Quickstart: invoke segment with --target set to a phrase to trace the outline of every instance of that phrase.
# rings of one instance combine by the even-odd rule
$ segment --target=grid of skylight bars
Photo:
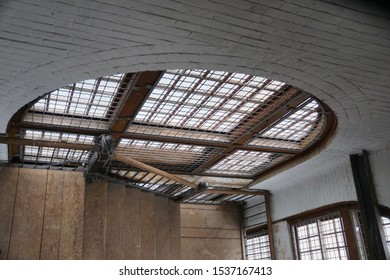
[[[237,150],[232,154],[225,158],[205,172],[211,174],[246,176],[250,177],[255,175],[261,171],[266,169],[280,162],[289,158],[289,155],[273,153],[250,151]]]
[[[297,254],[299,259],[306,260],[331,260],[348,259],[347,247],[345,239],[344,230],[341,218],[337,213],[333,215],[325,216],[317,219],[305,221],[298,224],[293,227],[295,233]]]
[[[189,173],[195,171],[197,168],[216,154],[221,151],[221,149],[209,148],[200,146],[168,143],[152,141],[121,139],[116,151],[121,154],[154,166],[155,167],[168,171],[175,172],[182,172]]]
[[[284,83],[273,81],[260,77],[243,74],[216,71],[194,70],[167,70],[153,91],[129,128],[128,132],[179,137],[194,139],[204,139],[215,141],[229,142],[241,136],[242,131],[233,131],[237,127],[249,129],[252,124],[248,121],[264,107],[273,102],[275,98],[275,93],[283,88]]]
[[[128,85],[123,82],[124,78],[124,74],[117,74],[96,79],[92,79],[78,82],[51,92],[35,103],[25,117],[23,122],[41,123],[62,126],[79,127],[106,130],[109,128],[111,119],[118,108],[122,100],[123,94]]]
[[[323,125],[322,109],[316,100],[310,98],[300,106],[275,124],[258,134],[249,144],[250,145],[268,147],[281,147],[296,150],[300,150],[305,148],[312,143],[321,132]]]
[[[117,152],[169,172],[187,174],[199,174],[248,178],[254,178],[262,172],[292,157],[295,152],[299,152],[311,145],[321,133],[325,122],[323,109],[316,99],[289,85],[258,76],[220,71],[198,70],[166,70],[146,98],[117,145]],[[56,126],[75,127],[84,134],[60,133],[28,129],[21,133],[22,137],[28,139],[93,145],[95,138],[87,134],[91,129],[109,133],[124,100],[131,91],[137,75],[128,73],[81,81],[56,90],[46,95],[35,103],[26,114],[23,120],[25,128],[30,122],[45,125],[50,125],[54,130]],[[26,146],[23,152],[23,162],[58,163],[62,160],[65,165],[71,162],[85,163],[89,157],[88,152],[82,151],[43,147],[38,149]],[[264,129],[248,140],[244,137],[262,122],[266,122],[275,112],[282,113],[281,118],[273,121]],[[124,171],[140,171],[114,161],[112,168]],[[279,149],[275,152],[266,152],[252,150],[263,147]],[[227,146],[240,144],[223,158]],[[189,144],[173,144],[177,138],[192,142]],[[300,104],[295,103],[292,108],[287,105],[300,95]],[[214,196],[202,194],[197,199],[208,200]],[[197,140],[205,140],[216,145],[197,144]],[[250,150],[240,149],[240,145],[251,146]],[[142,136],[151,136],[154,140],[142,140]],[[170,137],[170,143],[163,141],[164,137]],[[231,196],[231,200],[242,199],[238,196]],[[286,149],[293,153],[283,153]],[[218,155],[221,159],[213,161]]]
[[[246,259],[249,260],[271,260],[271,255],[269,238],[268,233],[265,231],[258,234],[256,234],[245,237],[245,247]]]
[[[89,151],[81,150],[70,149],[58,148],[45,147],[31,146],[24,146],[24,150],[23,163],[36,164],[34,165],[46,164],[50,166],[52,165],[62,167],[72,167],[76,168],[80,165],[89,161],[91,157],[91,153]]]
[[[146,190],[166,195],[172,197],[176,197],[190,189],[191,188],[177,183],[162,176],[146,172],[138,171],[134,171],[128,170],[128,171],[117,169],[111,170],[111,174],[125,180],[128,183],[135,187]]]

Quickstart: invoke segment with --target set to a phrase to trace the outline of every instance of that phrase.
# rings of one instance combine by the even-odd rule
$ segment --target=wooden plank
[[[109,183],[107,191],[107,203],[106,226],[106,235],[105,254],[105,258],[110,260],[117,259],[124,259],[123,236],[123,231],[124,217],[123,213],[125,206],[125,187],[124,185]]]
[[[113,158],[113,160],[121,161],[122,162],[138,168],[145,171],[151,172],[151,173],[159,175],[174,181],[181,184],[185,185],[194,189],[198,189],[198,185],[192,182],[186,180],[180,177],[170,173],[164,171],[149,165],[136,160],[131,158],[127,156],[123,156],[117,153],[114,153]]]
[[[161,260],[168,260],[170,257],[170,225],[169,204],[168,198],[159,196],[155,197],[155,227],[156,233],[155,231],[156,240],[155,245],[156,243],[156,259]]]
[[[41,241],[44,209],[46,186],[47,170],[27,169],[22,168],[19,172],[19,176],[15,204],[14,216],[11,233],[11,236],[8,259],[39,259],[40,255]]]
[[[60,245],[59,248],[59,259],[82,259],[82,254],[83,230],[84,210],[85,181],[82,172],[64,171],[64,179],[63,198],[61,220]]]
[[[42,234],[42,238],[41,251],[40,259],[53,260],[58,259],[59,253],[59,249],[60,235],[62,202],[64,179],[64,171],[59,171],[49,170],[47,174],[47,180],[46,193],[44,217]]]
[[[107,196],[107,181],[103,180],[96,180],[91,183],[86,185],[85,196],[84,226],[83,235],[83,259],[89,259],[101,260],[105,259],[105,230],[106,218]]]
[[[197,228],[181,228],[181,237],[184,238],[199,238],[220,239],[240,239],[241,237],[241,231],[238,229],[217,229]]]
[[[124,253],[125,259],[133,260],[137,260],[141,259],[141,224],[142,222],[140,213],[141,209],[141,200],[140,202],[141,195],[141,191],[136,189],[126,188],[125,191],[125,199],[124,220],[125,222],[123,226],[124,249],[125,251]]]
[[[18,180],[19,168],[0,167],[0,260],[4,260],[7,259],[11,232],[12,222],[14,211],[14,207],[17,185]]]
[[[180,260],[181,258],[181,221],[181,215],[180,204],[174,202],[174,201],[170,200],[168,201],[170,221],[169,225],[170,233],[169,237],[170,251],[170,259],[175,260]]]
[[[141,214],[141,259],[146,260],[152,260],[156,258],[155,237],[155,195],[151,193],[141,192],[141,204],[142,202]]]

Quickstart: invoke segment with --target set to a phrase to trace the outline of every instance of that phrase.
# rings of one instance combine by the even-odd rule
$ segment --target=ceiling
[[[98,173],[143,189],[166,195],[185,202],[203,202],[240,201],[251,197],[244,194],[224,196],[218,193],[192,192],[190,186],[141,168],[106,157],[104,163],[97,163],[105,154],[97,148],[103,136],[110,135],[114,142],[116,153],[170,173],[188,176],[191,182],[197,179],[206,184],[210,177],[230,178],[237,188],[244,188],[270,170],[277,170],[280,165],[308,152],[330,135],[335,120],[329,108],[311,95],[297,88],[278,81],[251,75],[221,71],[190,69],[172,70],[117,74],[77,82],[50,92],[23,107],[12,119],[8,129],[10,137],[16,141],[9,143],[9,159],[21,166],[82,170],[87,174]],[[214,187],[226,187],[222,181],[212,183]]]

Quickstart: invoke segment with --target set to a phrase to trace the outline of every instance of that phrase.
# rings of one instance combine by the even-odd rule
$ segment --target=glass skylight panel
[[[94,144],[94,141],[95,137],[93,136],[77,134],[58,132],[52,132],[48,131],[36,130],[27,129],[23,132],[23,136],[25,139],[40,140],[50,141],[61,142],[71,143],[86,144]]]
[[[217,149],[213,149],[200,146],[168,143],[161,142],[125,139],[121,139],[116,151],[122,154],[167,171],[176,171],[189,172],[193,171],[214,155],[220,151]]]
[[[43,147],[29,146],[25,146],[23,154],[23,161],[26,162],[50,164],[63,164],[61,165],[87,163],[89,160],[91,155],[88,151],[69,149],[59,148]]]
[[[124,74],[102,77],[101,78],[82,81],[70,85],[56,90],[46,95],[36,103],[32,107],[26,115],[24,121],[66,126],[73,126],[97,129],[107,129],[109,126],[109,122],[122,99],[122,92],[126,86],[122,84]]]
[[[240,176],[253,176],[261,171],[266,169],[280,161],[285,160],[288,156],[280,154],[252,151],[248,151],[238,150],[222,160],[216,164],[206,171],[206,173],[215,174],[237,175]]]
[[[220,71],[178,70],[167,70],[164,74],[135,118],[128,131],[137,133],[142,126],[159,126],[155,130],[151,129],[152,134],[160,132],[161,128],[187,130],[179,134],[183,137],[194,139],[203,139],[198,137],[203,133],[208,133],[212,139],[214,134],[220,134],[231,139],[240,135],[231,133],[236,127],[249,124],[243,120],[251,117],[259,107],[264,106],[270,101],[275,93],[274,89],[265,89],[265,85],[271,85],[270,81],[263,78],[239,73],[231,73]],[[284,83],[276,82],[272,85],[277,85],[281,87]],[[222,140],[221,136],[218,140]]]

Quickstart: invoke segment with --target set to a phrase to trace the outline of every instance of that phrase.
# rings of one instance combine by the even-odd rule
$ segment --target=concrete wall
[[[241,218],[241,211],[239,207],[225,206],[205,205],[181,204],[181,258],[188,260],[207,260],[242,259],[241,232],[240,228]]]

